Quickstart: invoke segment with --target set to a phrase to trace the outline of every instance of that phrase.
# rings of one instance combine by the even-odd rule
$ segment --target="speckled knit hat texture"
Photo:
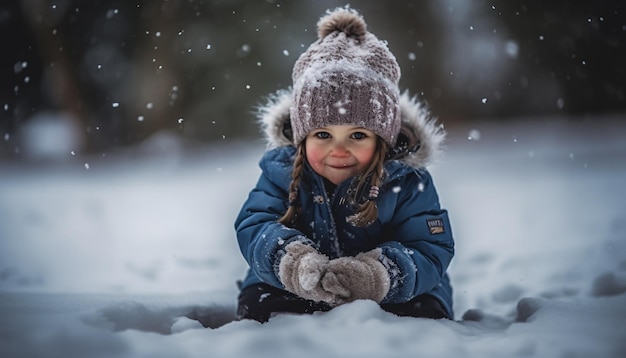
[[[327,12],[318,22],[318,39],[299,57],[294,66],[292,75],[293,85],[293,106],[290,112],[294,143],[299,144],[312,129],[332,125],[354,125],[363,127],[376,133],[391,146],[395,144],[401,125],[399,101],[399,89],[400,69],[395,57],[389,50],[386,44],[367,30],[365,21],[355,10],[345,7]]]

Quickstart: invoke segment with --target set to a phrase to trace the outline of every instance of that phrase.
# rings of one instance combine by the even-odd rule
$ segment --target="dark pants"
[[[309,314],[320,311],[322,312],[331,310],[333,308],[324,302],[317,302],[301,298],[291,293],[266,284],[261,283],[246,288],[241,291],[238,298],[238,302],[237,315],[238,319],[252,319],[261,322],[267,322],[273,314],[286,313]],[[380,304],[381,308],[386,311],[401,316],[405,316],[438,319],[443,318],[449,318],[439,301],[435,297],[425,294],[416,297],[408,302],[393,304]]]

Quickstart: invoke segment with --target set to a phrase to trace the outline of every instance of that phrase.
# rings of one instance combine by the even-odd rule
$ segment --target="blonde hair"
[[[288,191],[288,207],[285,213],[279,220],[280,223],[289,226],[293,225],[301,210],[300,204],[297,202],[300,183],[304,170],[304,163],[306,159],[305,148],[305,140],[298,145],[294,161],[290,185]],[[373,186],[380,187],[384,176],[384,163],[388,146],[382,138],[377,135],[377,144],[374,156],[367,170],[360,174],[358,180],[356,188],[354,191],[353,201],[358,204],[360,194],[367,188],[367,192]],[[347,218],[348,222],[358,227],[365,227],[370,225],[378,218],[378,209],[374,198],[370,198],[359,206],[356,213]]]

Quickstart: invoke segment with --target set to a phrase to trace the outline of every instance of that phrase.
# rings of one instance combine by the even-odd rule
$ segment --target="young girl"
[[[437,318],[452,318],[452,291],[446,271],[454,253],[454,243],[446,209],[442,209],[431,177],[425,167],[440,151],[445,132],[431,120],[418,102],[399,92],[400,70],[395,58],[384,43],[368,32],[361,16],[350,8],[340,8],[328,12],[318,23],[318,39],[299,58],[294,65],[292,90],[279,92],[261,112],[261,122],[269,144],[260,164],[262,174],[237,217],[235,224],[240,249],[250,268],[241,286],[238,305],[238,318],[265,322],[276,313],[310,313],[329,310],[336,306],[360,299],[373,300],[384,310],[402,316]]]

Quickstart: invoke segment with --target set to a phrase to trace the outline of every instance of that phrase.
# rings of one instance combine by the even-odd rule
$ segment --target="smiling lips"
[[[332,168],[335,169],[348,169],[354,166],[355,165],[343,164],[327,164],[327,166]]]

